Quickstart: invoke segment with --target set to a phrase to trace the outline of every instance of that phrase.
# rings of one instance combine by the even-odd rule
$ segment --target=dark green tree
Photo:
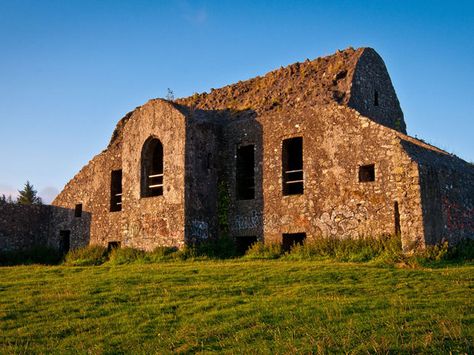
[[[33,204],[38,205],[42,204],[42,200],[38,195],[37,197],[37,192],[34,188],[32,184],[31,184],[27,181],[23,189],[24,190],[19,190],[19,195],[17,198],[17,202],[18,204],[29,205]]]
[[[0,204],[10,204],[14,203],[12,198],[10,194],[8,197],[4,194],[3,193],[0,197]]]

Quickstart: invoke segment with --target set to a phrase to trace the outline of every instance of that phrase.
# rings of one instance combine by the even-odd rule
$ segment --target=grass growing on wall
[[[339,263],[331,261],[281,260],[253,260],[249,259],[163,262],[147,264],[135,263],[124,265],[106,263],[100,266],[80,267],[50,266],[21,266],[0,268],[0,353],[176,353],[217,352],[240,353],[348,353],[473,353],[474,330],[472,296],[474,266],[470,265],[433,269],[406,269],[380,267],[364,263]]]

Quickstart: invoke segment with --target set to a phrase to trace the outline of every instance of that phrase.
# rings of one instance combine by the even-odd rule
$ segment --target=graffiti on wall
[[[207,239],[209,236],[209,227],[207,222],[198,220],[192,220],[190,226],[190,233],[191,237],[199,239]]]
[[[324,236],[346,236],[354,237],[358,236],[359,232],[358,228],[360,224],[368,219],[368,211],[366,207],[360,205],[353,207],[345,206],[336,208],[330,211],[325,212],[320,215],[314,223],[321,231]],[[262,212],[258,212],[254,210],[245,215],[236,215],[230,225],[230,229],[235,232],[245,230],[251,230],[260,229],[266,226],[277,226],[283,223],[281,216],[274,218],[271,216],[264,216]]]
[[[321,231],[324,236],[331,236],[358,237],[358,228],[361,222],[367,220],[368,216],[367,208],[360,205],[354,208],[351,208],[347,206],[339,207],[327,212],[322,213],[320,217],[316,220],[315,224]]]
[[[236,215],[232,222],[231,221],[230,229],[234,231],[238,231],[242,230],[253,229],[261,228],[263,224],[263,218],[262,213],[254,210],[250,214],[246,215]]]

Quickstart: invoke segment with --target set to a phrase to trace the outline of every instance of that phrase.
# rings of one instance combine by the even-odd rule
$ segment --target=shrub
[[[128,247],[121,248],[115,248],[110,252],[109,257],[109,261],[113,264],[119,265],[123,264],[127,264],[135,262],[146,262],[145,258],[146,252],[142,250],[134,248]]]
[[[282,254],[282,249],[280,244],[274,243],[268,243],[266,244],[262,242],[256,242],[250,246],[246,253],[244,257],[250,259],[275,259],[279,258]]]
[[[100,265],[104,263],[107,259],[107,248],[97,245],[90,245],[85,247],[72,250],[67,253],[65,257],[64,264],[70,266],[85,266]]]

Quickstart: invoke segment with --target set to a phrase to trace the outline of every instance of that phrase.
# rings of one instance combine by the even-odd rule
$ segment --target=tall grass
[[[392,236],[383,236],[379,238],[369,237],[338,239],[332,238],[317,238],[309,241],[301,245],[296,245],[284,256],[289,259],[319,259],[324,258],[336,260],[336,261],[365,262],[382,257],[394,260],[398,259],[402,253],[401,242],[399,238]]]
[[[389,236],[384,236],[379,238],[368,237],[339,239],[333,238],[318,238],[309,240],[302,244],[296,244],[290,250],[285,252],[282,248],[280,244],[272,243],[265,244],[261,242],[254,243],[246,253],[245,258],[252,259],[271,259],[284,258],[290,260],[299,260],[328,259],[345,262],[365,262],[379,258],[395,262],[403,256],[400,238]]]
[[[306,260],[332,260],[342,262],[372,262],[390,265],[425,266],[440,266],[450,263],[474,262],[474,240],[465,240],[451,246],[446,242],[431,246],[408,255],[403,253],[400,238],[395,236],[383,236],[378,238],[372,237],[338,239],[334,238],[319,238],[308,240],[300,245],[294,245],[290,251],[283,251],[281,244],[257,242],[253,244],[242,258],[246,260],[267,259]],[[195,260],[226,259],[239,257],[236,250],[234,242],[231,238],[222,238],[215,240],[209,240],[198,244],[186,246],[181,249],[174,247],[158,247],[151,251],[145,251],[130,247],[118,248],[108,251],[105,247],[94,245],[72,250],[63,257],[58,251],[49,248],[37,247],[24,251],[0,253],[0,265],[41,264],[57,264],[61,262],[67,266],[90,266],[108,263],[115,265],[120,265],[134,263],[152,263],[182,260]]]
[[[400,238],[396,236],[383,236],[378,238],[372,237],[350,238],[341,239],[331,238],[318,238],[309,240],[302,244],[295,244],[290,251],[284,252],[279,244],[269,243],[265,244],[260,242],[253,244],[247,252],[244,258],[253,259],[272,259],[283,258],[289,260],[332,260],[342,262],[374,262],[392,265],[401,264],[414,267],[423,265],[430,266],[443,265],[451,262],[469,262],[474,261],[474,240],[464,240],[452,246],[445,242],[435,245],[428,246],[422,250],[414,251],[411,255],[403,252]]]
[[[107,248],[102,246],[94,245],[89,246],[75,249],[68,252],[65,257],[64,264],[68,266],[87,266],[100,265],[107,261]]]
[[[280,244],[274,243],[269,243],[265,244],[262,242],[257,242],[252,244],[245,254],[244,258],[251,259],[276,259],[282,256],[282,249]]]

